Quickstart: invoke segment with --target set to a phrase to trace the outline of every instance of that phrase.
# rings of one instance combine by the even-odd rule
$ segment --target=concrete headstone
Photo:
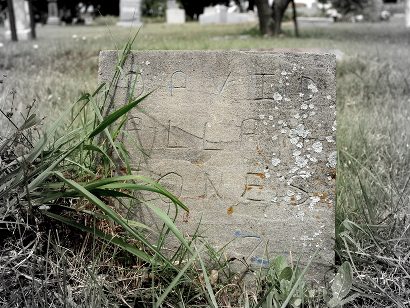
[[[23,0],[13,0],[13,4],[17,34],[19,40],[28,40],[31,36],[30,21],[29,10],[27,1]],[[5,35],[6,35],[6,39],[11,40],[11,32],[9,28],[9,24],[8,20],[6,24],[7,28]]]
[[[58,16],[58,10],[57,1],[55,0],[49,0],[48,3],[48,13],[47,24],[52,25],[58,25],[60,22],[60,20]]]
[[[132,26],[136,27],[141,26],[142,22],[141,17],[141,0],[120,0],[120,12],[119,21],[116,25],[123,26]]]
[[[222,5],[217,5],[213,7],[207,7],[204,9],[204,13],[199,15],[199,23],[202,24],[226,24],[227,22],[227,12],[228,8],[226,6]]]
[[[175,0],[168,0],[167,3],[166,16],[166,20],[167,24],[184,24],[186,20],[185,11],[184,9],[180,9],[177,4]]]
[[[190,235],[201,221],[201,233],[214,245],[221,247],[228,243],[227,254],[236,257],[245,257],[249,263],[256,265],[268,265],[267,256],[292,255],[295,261],[300,255],[305,262],[319,248],[316,269],[320,272],[328,265],[333,264],[336,149],[336,113],[335,56],[326,54],[222,51],[151,51],[133,53],[127,61],[115,92],[117,105],[127,101],[130,86],[137,80],[135,91],[137,95],[153,92],[130,116],[126,144],[131,149],[134,171],[149,176],[170,189],[191,209],[189,215],[181,213],[177,220],[178,226]],[[99,78],[101,82],[111,80],[117,63],[117,51],[105,51],[100,54]],[[168,206],[164,200],[150,200]]]

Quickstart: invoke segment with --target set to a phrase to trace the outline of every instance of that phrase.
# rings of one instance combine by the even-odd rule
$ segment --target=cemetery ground
[[[147,24],[138,35],[133,48],[142,50],[165,49],[283,49],[302,48],[338,50],[344,55],[337,65],[337,136],[338,160],[337,177],[336,238],[336,263],[350,262],[353,273],[353,285],[346,297],[354,296],[348,304],[357,307],[406,307],[410,305],[410,224],[407,217],[410,211],[409,197],[410,187],[410,59],[409,54],[410,34],[401,24],[393,20],[389,23],[371,24],[336,24],[330,27],[301,29],[301,39],[293,38],[291,25],[285,25],[286,36],[274,39],[258,37],[256,28],[250,25],[201,27],[195,24],[173,27],[160,24]],[[200,262],[176,264],[177,268],[163,273],[158,269],[144,267],[121,251],[56,223],[38,226],[38,217],[20,214],[18,209],[9,208],[0,211],[1,230],[9,229],[10,238],[0,242],[4,248],[0,256],[1,262],[0,303],[5,306],[81,307],[97,307],[114,306],[114,302],[125,304],[132,296],[148,299],[147,307],[152,306],[152,301],[162,300],[165,292],[169,292],[166,301],[170,307],[207,306],[215,305],[236,307],[257,304],[272,307],[272,296],[282,305],[290,293],[291,304],[296,305],[299,298],[304,298],[305,306],[318,307],[326,306],[322,296],[323,287],[331,295],[330,282],[320,288],[298,284],[295,293],[286,292],[276,285],[279,277],[261,280],[256,290],[244,290],[235,285],[240,277],[232,277],[227,283],[215,278],[216,273],[229,272],[219,260],[205,271]],[[93,93],[97,86],[98,54],[100,50],[121,49],[132,34],[129,29],[94,27],[38,27],[38,40],[5,45],[0,48],[0,73],[6,75],[3,79],[0,105],[13,99],[16,107],[33,104],[46,118],[43,122],[49,125],[74,101],[85,92]],[[13,225],[4,223],[14,215],[21,217]],[[179,272],[182,283],[174,283]],[[104,231],[116,232],[107,225]]]

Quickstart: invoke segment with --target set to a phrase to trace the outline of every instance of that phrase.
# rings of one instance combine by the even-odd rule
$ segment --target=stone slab
[[[167,24],[184,24],[186,21],[185,11],[184,9],[174,8],[168,8],[166,11],[166,20]]]
[[[141,0],[120,0],[120,11],[119,22],[116,24],[120,26],[131,27],[138,27],[142,25],[141,14]]]
[[[127,101],[131,85],[137,80],[134,91],[137,96],[154,91],[140,106],[132,111],[127,127],[126,144],[132,154],[134,172],[148,175],[168,188],[190,208],[190,214],[180,213],[177,219],[178,226],[187,234],[192,234],[201,221],[201,235],[219,248],[229,243],[226,249],[227,256],[242,258],[256,266],[268,264],[268,258],[282,253],[295,261],[301,256],[304,262],[319,248],[319,255],[315,261],[315,273],[323,273],[327,265],[333,265],[336,149],[336,107],[335,56],[327,54],[272,52],[209,51],[148,51],[133,53],[126,62],[122,76],[115,91],[115,101],[118,106]],[[117,60],[117,51],[104,51],[100,53],[99,78],[101,82],[109,82],[113,76]],[[151,195],[152,201],[166,207],[171,205]]]

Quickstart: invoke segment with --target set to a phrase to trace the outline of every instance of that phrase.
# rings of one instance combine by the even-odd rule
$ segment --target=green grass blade
[[[115,165],[110,156],[101,148],[95,145],[91,144],[86,144],[88,145],[84,145],[84,149],[90,151],[96,152],[101,154],[108,160],[111,165],[115,166]]]
[[[208,275],[206,271],[206,268],[202,259],[198,252],[199,251],[195,251],[198,253],[198,257],[202,270],[203,276],[206,286],[207,291],[211,301],[210,305],[211,303],[213,307],[214,308],[218,308],[218,305],[216,300],[215,295],[212,288]]]
[[[299,286],[302,282],[306,273],[309,268],[312,261],[316,256],[319,250],[320,249],[317,249],[314,254],[313,254],[305,267],[299,276],[288,295],[284,302],[282,304],[281,308],[285,308],[289,305],[288,304],[292,298],[294,293],[296,292]]]
[[[198,251],[195,252],[195,253],[185,265],[178,273],[177,276],[176,276],[165,290],[158,299],[156,303],[154,305],[155,308],[161,307],[162,304],[165,300],[168,295],[178,284],[180,280],[188,269],[192,266],[193,263],[196,259],[198,255]]]
[[[166,213],[164,212],[159,208],[151,204],[145,203],[161,220],[177,238],[181,243],[181,244],[185,246],[190,253],[192,254],[194,253],[191,247],[185,239],[181,232],[178,229],[174,223]]]
[[[94,137],[100,133],[110,125],[128,112],[142,101],[149,95],[153,92],[151,92],[147,94],[124,106],[115,111],[106,117],[96,128],[89,136],[89,138],[93,138]]]
[[[148,263],[152,264],[153,258],[151,257],[143,251],[140,250],[134,246],[131,245],[122,239],[118,237],[114,237],[101,231],[97,229],[91,228],[78,223],[72,220],[56,214],[46,211],[42,212],[47,216],[54,219],[64,223],[65,224],[73,227],[85,232],[92,234],[109,242],[118,246],[122,249],[129,252],[135,256]]]
[[[69,185],[71,187],[76,190],[80,193],[88,200],[94,204],[108,216],[108,218],[122,227],[132,236],[136,239],[140,241],[153,252],[157,254],[160,258],[168,264],[174,267],[164,255],[157,249],[152,245],[142,236],[135,231],[132,227],[127,224],[125,219],[118,214],[117,213],[84,187],[72,180],[65,178],[61,173],[57,172],[53,172],[53,174]]]

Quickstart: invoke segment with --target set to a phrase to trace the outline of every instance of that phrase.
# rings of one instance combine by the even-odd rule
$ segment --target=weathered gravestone
[[[137,27],[141,26],[142,23],[141,18],[141,0],[120,0],[120,12],[119,21],[116,25],[129,27],[130,26]]]
[[[177,5],[176,0],[168,0],[167,3],[166,16],[166,20],[167,24],[184,24],[186,20],[185,11],[184,9],[179,9],[178,4]]]
[[[319,248],[318,267],[333,264],[336,148],[335,97],[335,56],[302,53],[191,51],[150,51],[133,53],[125,64],[123,75],[115,92],[115,104],[126,103],[129,87],[137,80],[136,95],[154,92],[133,111],[127,129],[126,146],[135,148],[132,152],[134,171],[150,176],[167,187],[191,209],[189,215],[181,213],[177,220],[178,226],[190,235],[200,221],[203,236],[220,248],[231,241],[226,250],[229,256],[245,257],[248,262],[258,265],[267,265],[267,258],[280,254],[291,255],[295,261],[300,255],[305,262]],[[117,61],[117,51],[105,51],[100,54],[99,81],[109,81],[113,75]]]
[[[59,25],[60,21],[59,17],[58,16],[58,5],[56,0],[48,0],[48,11],[47,24],[52,25]]]

